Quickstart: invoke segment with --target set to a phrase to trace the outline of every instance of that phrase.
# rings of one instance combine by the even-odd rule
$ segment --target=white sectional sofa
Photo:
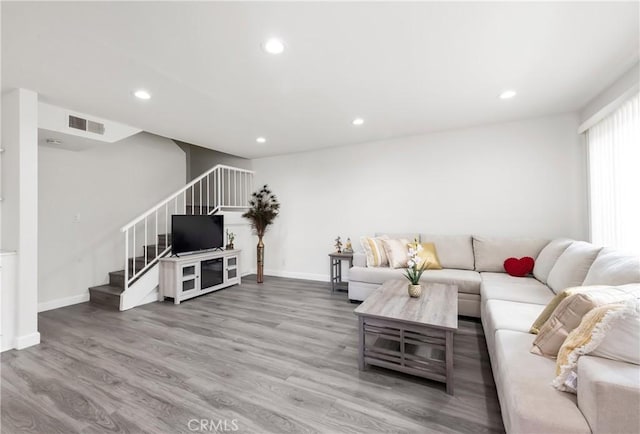
[[[568,287],[594,285],[620,285],[640,282],[640,258],[621,254],[611,249],[602,249],[586,242],[565,239],[549,240],[522,238],[507,239],[466,236],[437,236],[420,233],[421,242],[434,242],[443,270],[426,270],[422,281],[457,284],[459,289],[459,314],[480,317],[484,330],[506,430],[510,433],[640,433],[640,366],[592,356],[581,356],[578,365],[579,380],[576,395],[556,390],[551,384],[555,376],[556,361],[529,353],[536,335],[528,333],[531,325],[556,293]],[[362,300],[384,281],[401,277],[404,270],[366,267],[364,255],[356,254],[349,275],[349,299]],[[508,257],[532,256],[536,261],[532,277],[513,277],[503,272],[503,261]]]

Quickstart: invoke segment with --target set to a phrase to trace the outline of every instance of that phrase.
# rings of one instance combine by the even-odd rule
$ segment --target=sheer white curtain
[[[588,130],[587,135],[589,157],[591,238],[594,244],[614,247],[640,255],[640,94],[637,94],[613,113]]]

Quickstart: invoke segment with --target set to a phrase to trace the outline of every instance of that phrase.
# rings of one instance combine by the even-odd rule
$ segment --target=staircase
[[[107,308],[126,310],[148,302],[158,300],[159,258],[169,255],[171,249],[171,237],[170,232],[171,216],[179,214],[200,215],[210,215],[221,211],[228,212],[242,212],[247,209],[249,199],[253,190],[253,172],[225,165],[217,165],[180,189],[121,228],[124,238],[124,269],[109,273],[109,283],[89,288],[91,302]]]

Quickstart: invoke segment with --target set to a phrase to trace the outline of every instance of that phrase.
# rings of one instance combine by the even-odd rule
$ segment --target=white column
[[[14,348],[21,349],[40,343],[40,337],[37,327],[38,274],[38,95],[33,91],[22,89],[16,89],[2,95],[2,146],[5,150],[2,156],[2,234],[1,245],[3,251],[15,251],[17,261],[15,281],[15,329]],[[12,289],[3,287],[3,292]]]

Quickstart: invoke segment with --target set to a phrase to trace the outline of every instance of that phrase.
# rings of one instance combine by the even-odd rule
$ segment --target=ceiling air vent
[[[90,132],[103,135],[105,131],[105,129],[104,124],[92,121],[88,121],[88,126],[87,131]]]
[[[71,128],[89,132],[97,134],[104,135],[105,129],[104,124],[77,117],[75,116],[69,115],[69,127]]]
[[[73,116],[69,115],[69,127],[71,128],[78,129],[84,131],[86,131],[87,127],[87,121],[88,120]]]

